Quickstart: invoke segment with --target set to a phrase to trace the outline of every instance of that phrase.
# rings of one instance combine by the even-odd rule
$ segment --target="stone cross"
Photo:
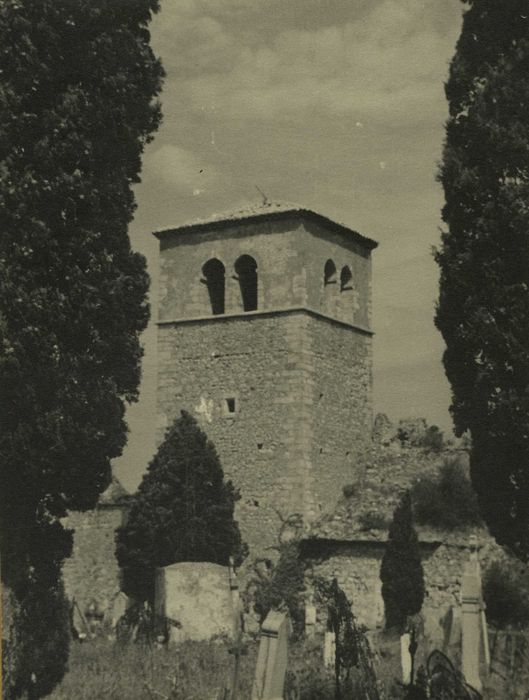
[[[484,618],[484,605],[482,597],[481,574],[477,548],[477,539],[474,535],[470,537],[470,555],[463,572],[461,595],[462,605],[462,614],[461,618],[462,630],[462,672],[467,682],[477,690],[481,691],[482,685],[480,675],[480,661],[483,653],[487,661],[488,655],[488,642],[486,624],[483,624]]]
[[[287,614],[272,610],[267,616],[261,628],[261,636],[256,669],[252,691],[252,700],[283,700],[284,680],[287,666],[288,638],[290,631],[290,624]]]

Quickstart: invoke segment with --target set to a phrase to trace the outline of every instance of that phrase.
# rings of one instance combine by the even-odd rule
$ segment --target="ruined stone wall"
[[[102,610],[106,610],[120,589],[120,572],[115,555],[115,530],[123,523],[127,510],[123,504],[114,506],[99,506],[93,510],[82,513],[73,511],[64,521],[64,527],[75,530],[72,556],[63,563],[63,576],[66,595],[71,600],[75,598],[83,612],[91,602],[95,601]]]
[[[353,611],[358,620],[370,629],[384,626],[384,610],[379,573],[385,546],[383,542],[330,542],[319,544],[320,551],[318,555],[307,553],[307,583],[309,587],[314,576],[320,576],[328,580],[336,577],[352,604]],[[467,546],[468,533],[462,533],[458,536],[451,536],[450,541],[443,544],[431,542],[421,542],[421,555],[425,579],[426,595],[422,610],[425,621],[425,634],[432,648],[441,646],[444,637],[446,616],[452,606],[459,606],[463,567],[469,556],[469,550]],[[501,549],[482,532],[479,556],[483,572],[492,560],[501,558]]]

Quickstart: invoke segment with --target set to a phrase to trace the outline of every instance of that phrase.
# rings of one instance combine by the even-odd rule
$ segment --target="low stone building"
[[[121,589],[121,577],[115,554],[115,530],[124,523],[130,506],[131,497],[117,479],[113,477],[111,484],[101,496],[95,509],[87,512],[73,512],[62,522],[66,528],[74,530],[74,539],[72,556],[65,561],[63,567],[63,576],[66,594],[71,601],[75,600],[84,614],[93,605],[101,613],[106,612]]]
[[[384,611],[379,572],[387,538],[387,530],[394,510],[402,494],[419,475],[435,475],[445,459],[455,459],[466,465],[466,453],[456,450],[434,453],[412,446],[404,446],[396,439],[383,445],[375,443],[366,459],[365,478],[343,497],[333,513],[316,523],[302,540],[301,551],[306,567],[307,589],[311,589],[311,580],[315,577],[336,578],[352,603],[353,611],[360,623],[372,630],[384,625]],[[452,608],[459,606],[462,574],[469,552],[470,537],[475,534],[478,539],[480,562],[484,570],[490,561],[501,557],[503,552],[483,528],[474,528],[445,531],[416,525],[425,577],[426,595],[423,607],[426,637],[434,648],[442,646]]]

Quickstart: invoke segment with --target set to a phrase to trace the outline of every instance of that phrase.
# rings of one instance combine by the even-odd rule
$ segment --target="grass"
[[[167,697],[185,700],[217,700],[218,694],[228,681],[232,667],[233,658],[226,643],[221,641],[215,643],[192,642],[161,648],[137,644],[121,645],[103,638],[81,644],[72,642],[70,655],[69,670],[63,681],[50,697],[54,700],[95,700],[101,698],[108,700],[144,700]],[[250,644],[240,663],[240,698],[250,698],[257,651],[257,644]]]
[[[163,648],[137,644],[120,645],[103,637],[89,642],[72,644],[68,672],[63,681],[51,696],[51,700],[95,700],[101,698],[116,700],[218,700],[220,691],[229,681],[233,666],[233,657],[229,652],[229,644],[222,642],[188,642]],[[288,669],[285,681],[285,697],[291,700],[335,700],[333,672],[323,668],[322,639],[316,640],[290,643]],[[246,653],[241,657],[238,690],[238,700],[250,699],[257,658],[258,642],[249,642],[246,646]]]
[[[220,691],[229,681],[232,669],[233,659],[227,642],[189,642],[162,648],[138,644],[120,645],[103,637],[83,644],[72,643],[68,673],[59,687],[49,697],[53,700],[146,700],[218,700]],[[289,643],[289,658],[285,692],[286,700],[334,700],[334,687],[332,671],[325,671],[322,662],[322,638]],[[529,688],[529,670],[521,669],[507,679],[495,673],[484,679],[484,699],[489,700],[527,700]],[[403,696],[394,680],[400,669],[400,658],[390,659],[387,650],[379,649],[382,653],[376,665],[381,700],[396,700]],[[240,659],[239,700],[250,699],[258,648],[257,642],[248,642],[245,653]],[[399,646],[394,644],[391,651],[393,656]],[[362,692],[351,696],[363,698]]]

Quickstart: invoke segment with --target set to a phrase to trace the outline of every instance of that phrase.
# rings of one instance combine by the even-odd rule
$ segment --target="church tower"
[[[257,210],[240,212],[157,232],[160,245],[160,286],[158,332],[158,442],[182,408],[195,415],[218,451],[226,477],[232,480],[242,495],[235,512],[244,538],[254,555],[276,542],[281,516],[301,514],[307,524],[331,509],[342,494],[342,487],[358,479],[358,455],[371,436],[372,408],[371,253],[377,243],[308,209],[267,204]]]

